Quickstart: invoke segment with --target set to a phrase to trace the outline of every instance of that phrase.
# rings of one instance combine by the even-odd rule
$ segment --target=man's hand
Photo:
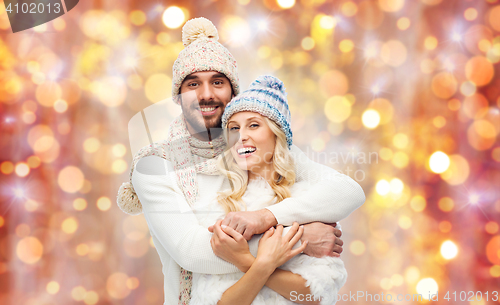
[[[308,241],[308,244],[306,248],[303,252],[308,255],[314,257],[333,256],[338,258],[343,250],[343,242],[340,238],[342,233],[339,229],[335,228],[336,224],[326,224],[319,222],[315,222],[304,225],[304,232],[301,239],[301,242]]]
[[[257,211],[253,211],[231,212],[226,215],[221,224],[221,225],[225,225],[235,230],[239,233],[243,235],[246,240],[250,240],[254,234],[260,234],[265,232],[271,227],[277,225],[276,219],[272,213],[267,209],[262,209]],[[211,232],[213,232],[213,226],[211,226],[207,229]]]

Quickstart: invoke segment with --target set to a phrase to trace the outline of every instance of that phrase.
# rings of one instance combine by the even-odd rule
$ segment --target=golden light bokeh
[[[360,256],[364,254],[366,250],[366,247],[363,241],[357,240],[355,240],[350,243],[349,249],[352,254],[356,256]]]
[[[67,218],[62,222],[61,227],[62,231],[67,234],[73,234],[78,228],[78,223],[77,219],[73,217],[68,217],[70,218]]]
[[[429,300],[429,295],[433,295],[437,294],[439,289],[438,287],[438,283],[432,278],[423,278],[417,283],[416,290],[418,294],[422,295],[422,298],[425,299]]]
[[[468,60],[465,68],[465,72],[467,79],[474,83],[474,84],[478,86],[482,86],[486,85],[492,81],[494,74],[494,68],[491,62],[486,58],[482,56],[477,56]]]
[[[106,289],[110,297],[118,300],[123,299],[129,295],[132,290],[127,286],[127,282],[129,278],[126,274],[118,272],[110,275],[106,282]]]
[[[342,71],[336,70],[330,70],[322,75],[319,81],[321,90],[325,95],[327,97],[331,97],[337,95],[343,95],[347,93],[349,88],[349,83],[348,79]]]
[[[456,245],[453,241],[449,240],[443,242],[441,246],[440,251],[441,255],[447,260],[448,260],[452,259],[456,257],[458,253],[458,249]]]
[[[330,98],[326,101],[324,110],[327,117],[331,122],[338,123],[345,121],[349,117],[351,113],[351,105],[349,101],[343,96],[338,96],[338,95]]]
[[[16,249],[16,254],[19,260],[20,260],[24,263],[29,264],[34,264],[38,262],[42,257],[44,250],[42,243],[35,237],[30,236],[22,238],[17,244]]]
[[[70,193],[74,193],[81,189],[84,183],[84,176],[82,172],[78,167],[72,166],[67,166],[61,170],[58,175],[58,179],[57,179],[59,187],[65,192]]]
[[[46,290],[49,294],[54,295],[58,293],[60,289],[60,287],[59,283],[55,281],[50,281],[52,282],[47,283]]]
[[[106,211],[110,209],[111,207],[111,202],[109,198],[107,197],[101,197],[97,200],[96,204],[99,210],[104,211]]]
[[[431,171],[435,173],[442,173],[446,171],[450,165],[450,159],[448,155],[443,152],[439,151],[436,151],[430,156],[429,161],[429,166]]]
[[[182,9],[176,6],[169,6],[163,13],[162,18],[163,22],[166,27],[171,29],[175,29],[181,26],[185,21],[186,16],[185,15]]]
[[[456,78],[451,73],[447,72],[439,72],[433,77],[431,85],[432,91],[436,96],[443,99],[447,99],[453,96],[457,92],[458,84]]]

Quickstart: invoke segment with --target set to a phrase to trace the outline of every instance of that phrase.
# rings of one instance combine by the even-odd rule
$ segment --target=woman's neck
[[[248,171],[248,178],[249,180],[261,178],[265,179],[270,185],[272,181],[274,176],[274,170],[272,169],[265,169],[257,172],[252,171]]]

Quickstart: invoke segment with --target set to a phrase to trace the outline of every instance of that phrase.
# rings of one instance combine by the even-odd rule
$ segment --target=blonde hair
[[[290,188],[295,182],[296,177],[294,163],[293,159],[288,149],[286,136],[282,129],[273,121],[264,116],[265,121],[271,130],[275,135],[276,139],[276,143],[271,161],[273,165],[273,179],[269,183],[274,192],[278,202],[290,197]],[[219,192],[217,199],[224,209],[226,213],[243,210],[241,208],[242,205],[246,211],[246,206],[241,198],[246,192],[248,181],[248,174],[238,166],[229,149],[220,155],[217,163],[219,171],[227,177],[231,186],[230,190]]]

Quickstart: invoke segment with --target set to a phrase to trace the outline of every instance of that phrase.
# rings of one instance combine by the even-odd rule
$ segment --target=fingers
[[[344,243],[342,239],[338,238],[335,239],[335,244],[336,244],[342,247]]]
[[[277,236],[281,237],[283,233],[283,225],[277,225],[276,228],[276,232]]]
[[[296,234],[299,229],[299,224],[296,222],[294,222],[290,229],[284,237],[285,240],[290,241]]]
[[[342,231],[336,228],[334,228],[334,233],[336,237],[341,237],[342,233]]]
[[[274,227],[272,227],[266,231],[263,235],[261,239],[261,240],[270,238],[274,233],[275,229],[274,231]]]
[[[222,220],[219,220],[215,223],[214,228],[214,235],[217,235],[218,238],[222,238],[222,237],[227,234],[223,232],[221,226]]]
[[[290,241],[290,245],[293,247],[300,239],[302,236],[304,230],[303,226],[300,226],[297,231],[295,235],[294,235]]]
[[[238,232],[232,228],[228,226],[222,225],[221,224],[221,228],[223,232],[230,236],[235,240],[238,241],[242,241],[244,237]]]
[[[336,254],[340,255],[342,253],[343,249],[341,246],[337,245],[336,244],[333,248],[333,252],[334,256]]]
[[[295,256],[299,254],[304,251],[307,246],[308,242],[309,241],[306,241],[302,243],[300,247],[296,249],[291,251],[290,254],[293,256]]]
[[[214,233],[214,228],[213,230],[214,226],[212,225],[208,227],[209,232]]]

